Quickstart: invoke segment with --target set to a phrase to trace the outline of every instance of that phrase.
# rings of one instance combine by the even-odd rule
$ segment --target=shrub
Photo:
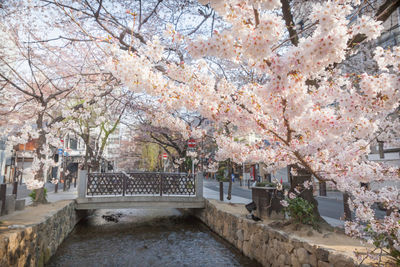
[[[285,207],[285,210],[293,221],[298,223],[310,225],[314,227],[315,229],[317,226],[317,220],[313,212],[314,206],[313,204],[304,199],[300,197],[296,197],[292,199],[288,198],[287,201],[288,205],[289,206]]]
[[[29,198],[30,196],[33,203],[34,202],[36,198],[36,190],[31,190],[33,191],[29,194]],[[44,196],[46,200],[47,198],[47,190],[48,189],[44,188]]]

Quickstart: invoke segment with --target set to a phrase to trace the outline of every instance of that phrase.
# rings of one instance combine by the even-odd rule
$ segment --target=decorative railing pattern
[[[87,179],[87,195],[93,196],[100,195],[123,195],[124,189],[124,184],[125,174],[121,173],[89,173]]]
[[[196,195],[195,180],[193,176],[183,173],[166,173],[144,172],[132,172],[128,173],[121,172],[117,173],[89,173],[87,178],[86,195],[89,196],[110,196],[157,195],[192,196]]]

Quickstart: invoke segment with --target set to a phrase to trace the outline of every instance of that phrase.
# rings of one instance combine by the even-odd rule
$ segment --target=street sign
[[[163,153],[162,157],[164,158],[162,159],[167,159],[168,155],[167,157],[167,153]]]
[[[188,142],[188,147],[194,148],[196,145],[196,141],[193,139],[189,139]]]
[[[63,149],[61,148],[58,149],[58,154],[61,155],[63,154]]]

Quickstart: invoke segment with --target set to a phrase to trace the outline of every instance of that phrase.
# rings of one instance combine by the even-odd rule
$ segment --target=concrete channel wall
[[[33,220],[30,224],[20,225],[16,224],[7,226],[7,228],[2,228],[0,232],[0,266],[43,266],[56,251],[59,246],[70,233],[81,218],[83,218],[87,213],[83,211],[75,211],[75,200],[69,201],[62,201],[52,206],[49,204],[43,206],[49,205],[48,211],[41,214],[37,214],[37,221]],[[21,222],[26,221],[20,218]],[[18,223],[18,219],[14,222]]]
[[[242,252],[246,256],[259,262],[264,266],[285,266],[308,267],[314,266],[323,267],[336,267],[359,266],[354,263],[353,259],[336,251],[312,245],[306,242],[277,229],[271,227],[245,218],[245,215],[240,215],[218,208],[214,200],[206,200],[205,209],[196,209],[193,214],[215,232]]]

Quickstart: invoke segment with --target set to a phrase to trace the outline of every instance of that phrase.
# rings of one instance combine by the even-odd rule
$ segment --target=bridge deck
[[[191,197],[160,196],[122,196],[118,197],[102,197],[84,198],[80,198],[76,199],[77,205],[76,209],[109,209],[132,208],[204,208],[205,203],[203,198]]]

